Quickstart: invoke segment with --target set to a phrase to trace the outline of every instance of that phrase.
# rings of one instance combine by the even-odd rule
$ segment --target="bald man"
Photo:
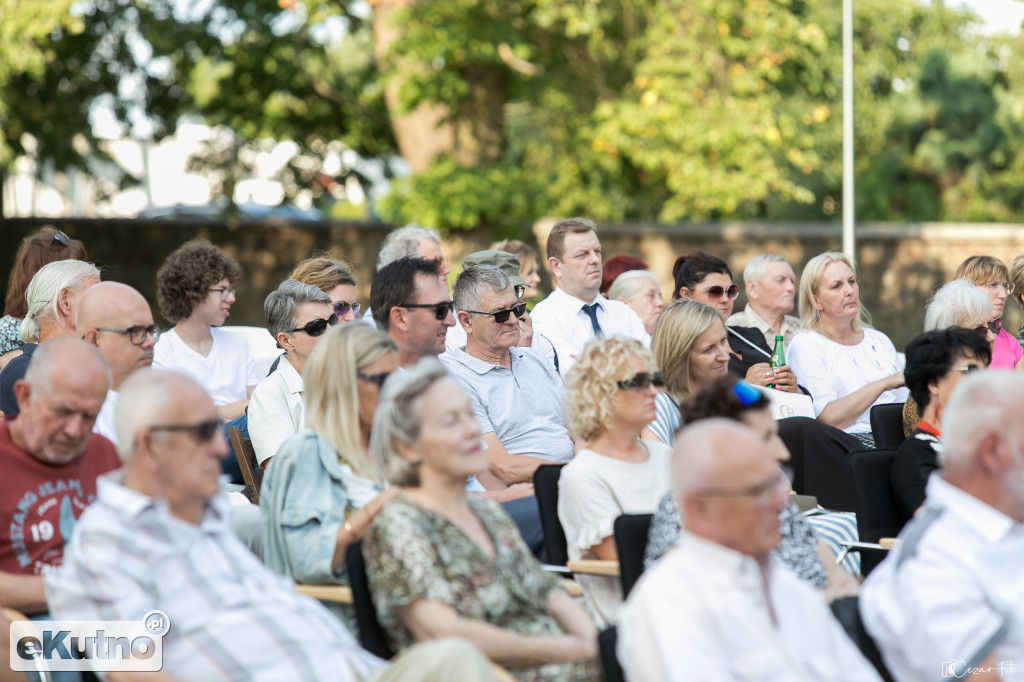
[[[109,387],[109,370],[98,350],[73,337],[59,337],[38,346],[24,379],[17,381],[14,388],[21,410],[17,419],[0,422],[0,604],[28,613],[43,612],[46,606],[42,576],[61,564],[64,548],[78,517],[96,496],[96,477],[121,465],[113,444],[91,431]]]
[[[618,627],[618,655],[628,680],[746,680],[752,677],[775,682],[878,681],[879,676],[844,633],[819,592],[793,574],[772,552],[779,540],[779,513],[786,500],[786,480],[762,437],[737,422],[713,418],[696,423],[677,435],[673,457],[673,488],[687,528],[678,548],[669,551],[641,578],[622,611]]]
[[[153,349],[160,331],[154,323],[151,309],[145,298],[134,288],[118,282],[100,282],[84,292],[79,303],[76,324],[76,335],[98,349],[110,366],[112,382],[93,430],[117,444],[117,438],[114,426],[114,412],[120,386],[134,372],[153,363]]]

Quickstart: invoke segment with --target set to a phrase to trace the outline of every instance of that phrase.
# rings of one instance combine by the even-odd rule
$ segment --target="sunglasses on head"
[[[653,385],[660,388],[665,384],[663,372],[659,371],[654,373],[644,372],[638,373],[629,379],[616,382],[620,389],[635,389],[633,388],[645,389]]]
[[[326,319],[315,319],[310,321],[301,327],[290,330],[292,333],[303,332],[312,337],[317,337],[323,334],[329,326],[335,326],[338,322],[338,314],[332,314]]]
[[[58,243],[65,247],[69,247],[69,237],[62,231],[57,231],[53,236],[51,243],[51,245],[54,243]]]
[[[526,311],[526,306],[525,302],[520,301],[509,308],[500,310],[493,312],[488,312],[468,310],[466,312],[474,314],[493,316],[495,322],[501,324],[506,322],[513,313],[517,319],[522,317]]]
[[[194,424],[162,425],[151,426],[150,431],[183,431],[192,432],[199,442],[209,442],[217,433],[221,431],[224,425],[224,421],[218,417],[218,419],[208,420]]]
[[[717,285],[708,288],[705,293],[710,300],[717,300],[727,295],[730,300],[734,300],[738,297],[739,289],[738,285],[732,284],[727,289]]]
[[[761,398],[762,394],[760,391],[750,384],[742,380],[733,385],[733,392],[736,397],[743,406],[748,407],[755,404]]]
[[[333,304],[333,310],[338,317],[341,317],[345,315],[351,310],[354,315],[358,315],[361,306],[360,303],[356,302],[351,303],[343,301],[338,302]]]
[[[363,372],[357,372],[357,377],[365,381],[376,384],[381,389],[386,380],[391,374],[391,372],[387,372],[371,374],[361,373]]]
[[[453,301],[446,301],[432,304],[406,304],[396,307],[412,308],[432,309],[437,320],[444,320],[451,311],[453,307]]]

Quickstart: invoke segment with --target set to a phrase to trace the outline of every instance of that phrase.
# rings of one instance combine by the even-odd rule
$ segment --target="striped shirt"
[[[151,610],[161,610],[169,616],[170,630],[164,637],[164,672],[182,680],[365,680],[386,664],[361,648],[339,621],[319,603],[296,592],[291,580],[270,572],[234,535],[229,526],[230,503],[224,493],[212,498],[198,527],[172,516],[166,500],[152,498],[123,486],[123,469],[101,477],[97,483],[98,499],[82,516],[65,551],[64,567],[46,580],[46,591],[52,617],[65,620],[141,620]]]

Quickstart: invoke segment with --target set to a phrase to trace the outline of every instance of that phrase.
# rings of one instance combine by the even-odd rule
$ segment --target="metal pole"
[[[854,100],[853,69],[853,0],[843,0],[842,17],[843,52],[843,184],[842,207],[843,233],[843,251],[851,260],[856,261],[854,187]]]

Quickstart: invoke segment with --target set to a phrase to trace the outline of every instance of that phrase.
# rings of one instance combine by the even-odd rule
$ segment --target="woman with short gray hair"
[[[369,580],[378,616],[396,648],[406,648],[418,640],[456,635],[470,640],[518,680],[563,680],[594,679],[598,674],[596,662],[596,629],[584,610],[563,591],[555,578],[543,571],[524,543],[514,522],[494,503],[480,496],[466,496],[466,478],[487,470],[489,461],[482,447],[480,428],[467,396],[436,359],[425,359],[408,371],[394,377],[385,387],[374,419],[371,449],[377,466],[402,491],[381,510],[371,526],[363,547]]]

